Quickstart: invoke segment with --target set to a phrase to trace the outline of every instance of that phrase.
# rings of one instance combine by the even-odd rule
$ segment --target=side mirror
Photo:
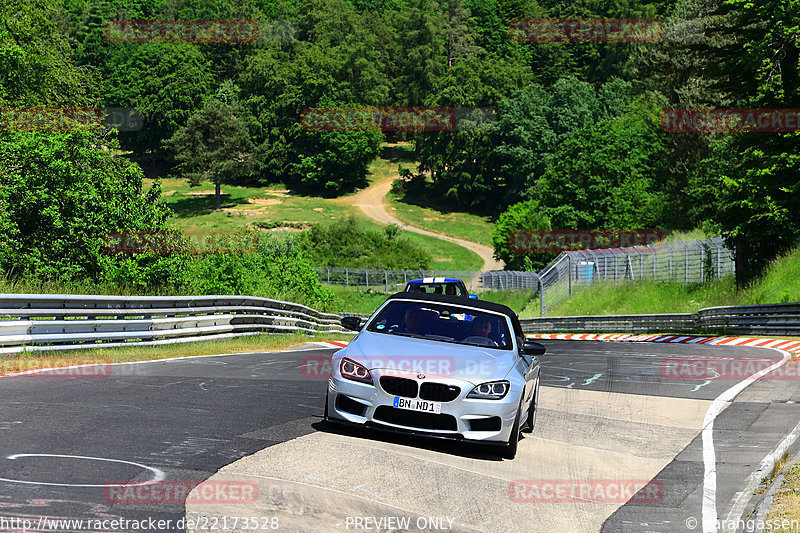
[[[546,347],[540,343],[532,342],[526,342],[523,346],[522,351],[525,355],[536,356],[544,355],[546,352]]]
[[[343,328],[354,331],[361,331],[361,318],[354,316],[346,316],[342,317],[340,321]]]
[[[478,298],[478,296],[473,294],[470,294],[469,297],[469,299],[472,299],[477,300]]]

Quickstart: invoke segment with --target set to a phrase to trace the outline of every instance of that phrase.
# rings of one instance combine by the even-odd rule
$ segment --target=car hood
[[[453,377],[477,384],[488,380],[504,378],[516,363],[516,355],[514,351],[459,344],[363,331],[341,354],[359,362],[371,370],[378,370],[382,373],[422,373],[429,377]]]

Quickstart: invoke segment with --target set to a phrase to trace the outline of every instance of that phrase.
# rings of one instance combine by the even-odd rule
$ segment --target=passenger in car
[[[405,332],[408,333],[418,335],[423,333],[423,318],[422,311],[418,308],[412,308],[407,310],[404,316]]]

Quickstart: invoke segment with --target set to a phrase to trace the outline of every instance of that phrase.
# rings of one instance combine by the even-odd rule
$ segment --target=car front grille
[[[425,413],[385,406],[379,406],[376,410],[373,419],[384,422],[414,428],[428,430],[457,431],[457,423],[455,417],[445,414]]]
[[[438,402],[449,402],[454,400],[459,396],[461,389],[458,387],[440,383],[425,382],[421,384],[419,394],[421,399]]]
[[[416,381],[409,379],[392,376],[382,376],[380,379],[380,386],[390,395],[412,398],[416,398],[418,393],[418,386]]]

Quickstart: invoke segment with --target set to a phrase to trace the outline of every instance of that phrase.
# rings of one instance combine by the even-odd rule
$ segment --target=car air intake
[[[501,428],[501,417],[490,417],[488,418],[475,419],[469,421],[471,431],[499,431]]]
[[[367,406],[352,399],[344,395],[338,394],[336,400],[336,409],[359,416],[363,416]]]
[[[429,382],[425,382],[421,384],[419,394],[421,399],[438,402],[449,402],[454,400],[459,396],[461,389],[456,386],[451,386],[446,384]]]
[[[432,430],[457,431],[457,423],[455,417],[445,414],[425,413],[385,406],[378,406],[375,412],[374,418],[375,420],[397,425],[424,430]]]
[[[413,380],[394,376],[382,376],[380,379],[380,384],[384,391],[391,395],[412,398],[417,398],[418,389],[417,382]]]

